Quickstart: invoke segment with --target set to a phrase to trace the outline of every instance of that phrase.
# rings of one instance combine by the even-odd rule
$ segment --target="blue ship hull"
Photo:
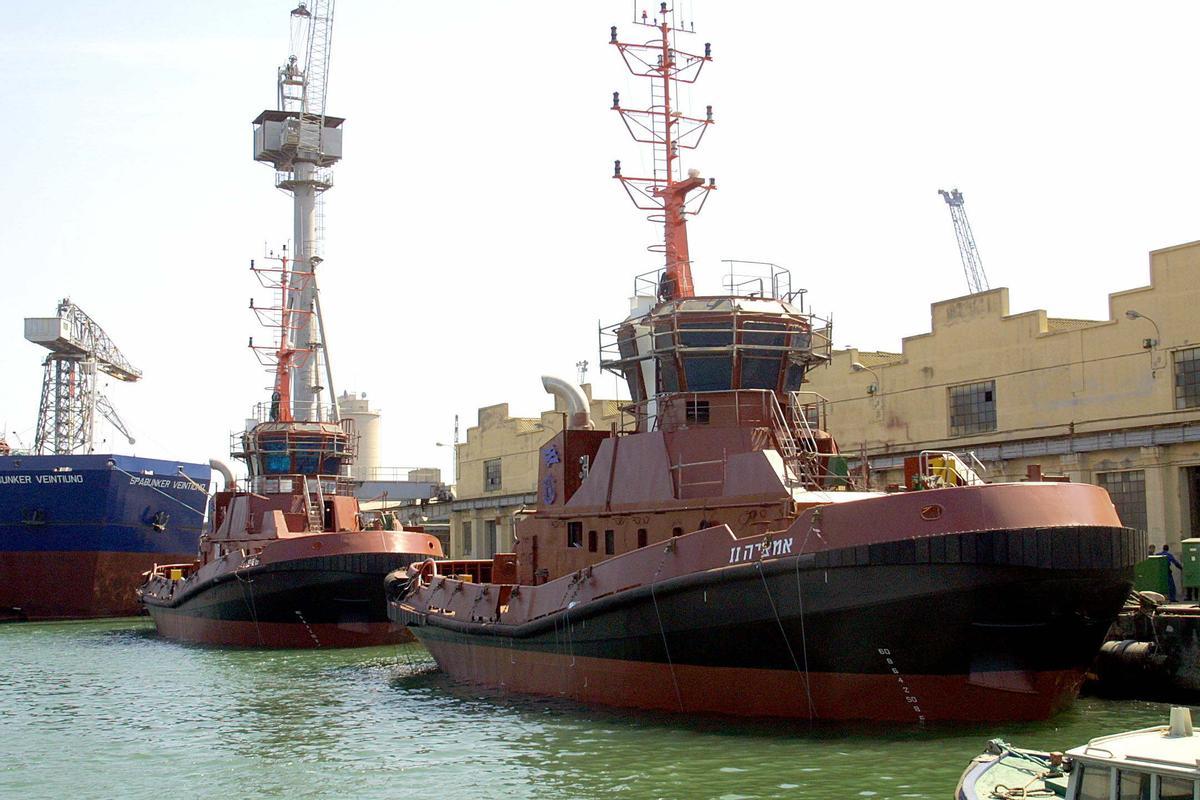
[[[118,616],[139,613],[134,591],[153,564],[193,560],[202,530],[211,472],[208,465],[117,455],[38,456],[18,455],[0,457],[0,617],[27,619],[55,619]]]

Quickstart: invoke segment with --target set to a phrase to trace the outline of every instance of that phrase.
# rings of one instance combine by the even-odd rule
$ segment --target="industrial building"
[[[847,455],[867,458],[873,487],[903,483],[903,458],[927,450],[971,451],[986,469],[986,481],[1023,480],[1030,466],[1107,488],[1125,525],[1147,530],[1151,542],[1176,544],[1183,538],[1200,535],[1200,312],[1200,241],[1151,252],[1149,285],[1111,293],[1107,320],[1058,319],[1041,310],[1011,313],[1006,288],[993,289],[931,304],[931,332],[905,337],[900,352],[835,350],[828,368],[813,371],[805,387],[828,399],[826,425]]]

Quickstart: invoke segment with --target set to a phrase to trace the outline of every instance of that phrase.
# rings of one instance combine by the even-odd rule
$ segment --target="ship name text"
[[[774,539],[745,545],[736,545],[731,548],[731,554],[728,564],[734,564],[758,559],[775,557],[792,554],[793,537]]]
[[[184,489],[189,488],[190,484],[186,481],[167,478],[154,478],[150,477],[130,476],[130,485],[143,486],[159,489],[165,489],[169,488],[178,489]]]
[[[37,475],[23,474],[16,475],[0,475],[0,485],[11,484],[30,484],[35,483],[46,484],[84,483],[84,475],[58,474],[41,474]]]

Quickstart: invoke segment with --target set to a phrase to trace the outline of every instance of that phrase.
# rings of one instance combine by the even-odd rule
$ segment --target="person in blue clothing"
[[[1182,564],[1169,550],[1169,545],[1164,544],[1158,556],[1167,558],[1169,562],[1168,573],[1168,584],[1169,602],[1176,602],[1177,596],[1176,585],[1171,567],[1178,568],[1182,574]]]

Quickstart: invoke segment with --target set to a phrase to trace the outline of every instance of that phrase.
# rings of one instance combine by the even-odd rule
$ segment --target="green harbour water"
[[[451,683],[418,644],[364,650],[282,651],[230,650],[185,646],[158,639],[146,618],[98,622],[0,624],[0,798],[641,798],[949,798],[966,763],[995,735],[1027,748],[1066,749],[1094,736],[1167,721],[1167,705],[1082,698],[1072,709],[1048,722],[1003,725],[856,725],[702,719],[586,708],[554,699],[493,695]]]

